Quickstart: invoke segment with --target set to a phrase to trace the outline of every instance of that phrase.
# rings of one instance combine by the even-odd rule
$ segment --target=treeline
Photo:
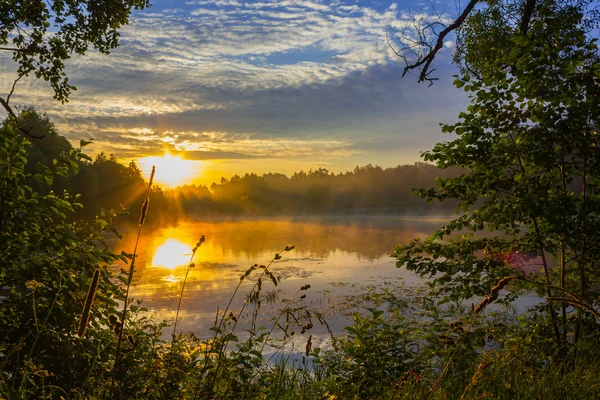
[[[56,173],[53,181],[46,184],[35,181],[31,182],[32,189],[45,195],[52,191],[59,194],[65,191],[79,196],[77,200],[82,206],[72,218],[90,220],[100,214],[102,210],[113,210],[118,213],[121,220],[135,222],[139,216],[138,210],[142,205],[147,188],[147,184],[136,164],[132,161],[128,166],[122,165],[114,155],[108,156],[101,152],[93,159],[87,155],[77,161],[68,157],[69,153],[79,151],[71,145],[67,139],[59,134],[54,124],[45,113],[40,113],[31,108],[25,108],[19,115],[19,130],[31,143],[27,159],[26,172],[34,174],[42,168],[49,168],[55,172],[61,167],[59,160],[67,161],[77,173],[62,174]],[[174,207],[170,204],[161,188],[155,185],[151,188],[150,198],[155,209],[167,212]],[[148,223],[158,222],[161,218],[160,213],[152,213],[148,218]],[[85,146],[86,142],[82,141],[80,145]],[[3,125],[10,123],[5,121]]]
[[[447,179],[457,175],[459,171],[451,169],[441,170],[424,162],[384,169],[378,166],[366,165],[345,173],[335,174],[323,168],[315,170],[295,172],[291,177],[280,173],[234,175],[231,179],[223,178],[209,187],[202,185],[187,185],[165,191],[155,184],[150,192],[153,211],[147,223],[160,222],[167,215],[169,222],[185,216],[207,217],[230,216],[254,216],[324,214],[417,214],[448,213],[456,208],[453,202],[428,203],[411,193],[414,187],[434,187],[436,177]],[[148,186],[135,162],[124,165],[113,155],[108,156],[101,152],[93,159],[87,156],[76,163],[77,174],[57,178],[47,187],[37,183],[35,189],[46,193],[51,190],[58,193],[65,191],[80,195],[79,201],[83,206],[76,217],[87,219],[93,218],[104,209],[120,212],[134,210],[131,214],[123,213],[122,219],[134,222]],[[20,125],[24,135],[31,137],[32,147],[28,155],[27,171],[34,173],[39,167],[55,168],[55,160],[75,150],[66,138],[60,135],[47,115],[29,108],[23,110],[20,116]]]
[[[413,188],[434,187],[436,177],[447,178],[458,175],[458,171],[453,169],[441,170],[429,164],[423,163],[416,163],[412,165],[402,165],[390,168],[368,165],[344,173],[334,174],[323,168],[306,172],[302,171],[294,173],[291,177],[279,173],[235,175],[230,179],[223,178],[217,183],[213,183],[209,188],[205,186],[187,185],[166,191],[166,195],[172,203],[177,205],[181,213],[195,215],[285,215],[308,214],[396,214],[447,213],[455,209],[456,204],[444,203],[428,203],[412,193]]]

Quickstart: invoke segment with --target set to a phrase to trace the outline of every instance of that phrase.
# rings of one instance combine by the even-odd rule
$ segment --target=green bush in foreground
[[[437,304],[428,292],[386,287],[366,289],[363,295],[353,298],[349,307],[357,313],[343,335],[332,337],[331,347],[320,349],[312,345],[311,327],[326,324],[326,317],[303,304],[307,284],[283,302],[268,290],[279,283],[267,265],[250,267],[239,282],[253,277],[254,285],[250,293],[233,293],[247,298],[242,310],[226,308],[219,314],[211,339],[202,341],[190,334],[176,333],[172,340],[165,340],[162,329],[167,325],[149,320],[137,301],[129,301],[124,327],[119,326],[122,315],[116,300],[123,300],[128,270],[114,276],[110,264],[130,261],[131,255],[114,255],[101,244],[111,224],[108,212],[91,224],[68,221],[78,203],[72,195],[41,194],[29,189],[29,181],[49,182],[58,174],[71,174],[78,150],[33,174],[24,171],[28,141],[7,126],[0,134],[2,171],[2,226],[0,285],[3,291],[0,303],[0,398],[171,399],[253,398],[289,399],[438,398],[442,399],[497,398],[594,398],[599,389],[598,337],[589,326],[567,361],[556,349],[546,308],[517,318],[512,313],[488,311],[485,303],[476,313],[458,303]],[[85,333],[78,335],[90,283],[97,270],[99,278]],[[280,301],[280,312],[263,323],[257,319],[263,303]],[[120,358],[115,361],[119,330],[123,330]],[[288,348],[292,340],[305,349],[290,353]],[[293,247],[287,247],[273,258],[278,259]]]
[[[454,82],[471,94],[471,104],[458,123],[442,128],[459,136],[454,141],[437,145],[425,157],[443,167],[460,166],[468,172],[455,179],[441,180],[438,189],[421,193],[431,199],[458,199],[460,216],[426,241],[415,241],[396,250],[397,263],[430,278],[431,293],[374,288],[359,299],[352,324],[325,349],[314,348],[311,330],[317,323],[327,328],[326,318],[304,304],[305,285],[282,303],[279,312],[264,323],[259,320],[262,305],[278,299],[267,290],[279,282],[266,265],[253,265],[243,275],[233,297],[246,295],[241,310],[228,306],[218,314],[211,339],[200,341],[193,335],[174,332],[171,340],[164,340],[161,324],[146,318],[140,304],[129,300],[122,283],[130,286],[135,258],[127,254],[115,255],[102,245],[113,215],[107,212],[91,223],[69,222],[78,200],[69,194],[33,190],[76,171],[81,152],[75,149],[33,172],[25,171],[28,142],[8,123],[0,132],[0,398],[223,399],[229,398],[304,399],[592,399],[600,397],[600,318],[598,310],[599,196],[600,152],[597,145],[600,67],[596,42],[585,35],[582,4],[538,0],[527,36],[512,27],[503,2],[492,2],[465,22],[464,40],[476,54],[485,54]],[[506,309],[519,289],[538,291],[545,301],[520,316]],[[477,39],[489,35],[507,48],[481,47]],[[532,262],[541,264],[541,272],[528,276],[519,268]],[[115,275],[109,267],[116,262],[130,262],[131,269]],[[255,279],[250,293],[238,293],[242,280]],[[291,342],[304,343],[304,350],[289,352]],[[489,30],[505,22],[506,30]],[[287,246],[274,260],[293,248]]]
[[[600,278],[600,229],[600,153],[597,130],[600,125],[600,60],[596,40],[586,35],[583,5],[569,2],[539,1],[527,35],[516,29],[494,30],[490,25],[503,22],[510,26],[508,14],[500,12],[508,5],[500,2],[473,16],[466,22],[464,38],[473,51],[477,50],[486,60],[476,59],[475,70],[466,65],[454,84],[468,93],[471,102],[456,124],[443,126],[442,131],[457,135],[453,141],[439,143],[423,157],[428,161],[434,161],[439,168],[461,167],[469,171],[456,178],[440,181],[437,189],[421,190],[420,194],[428,199],[459,200],[458,216],[426,241],[417,240],[396,250],[398,264],[432,279],[431,284],[449,299],[455,300],[484,295],[504,277],[519,276],[524,286],[537,291],[549,302],[545,308],[550,320],[536,334],[552,333],[554,349],[561,360],[567,358],[575,363],[579,345],[594,339],[598,332],[598,301]],[[505,46],[483,47],[476,39],[495,34]],[[523,267],[535,268],[535,273],[525,277]]]

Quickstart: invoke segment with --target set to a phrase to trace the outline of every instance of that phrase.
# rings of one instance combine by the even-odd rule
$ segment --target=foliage
[[[425,203],[411,195],[411,190],[423,184],[434,184],[437,175],[449,178],[458,174],[456,168],[442,171],[427,163],[417,163],[413,165],[403,165],[384,169],[378,166],[366,165],[344,173],[334,174],[323,168],[306,172],[300,170],[291,176],[269,173],[261,176],[254,174],[236,175],[228,179],[222,178],[220,182],[213,183],[211,187],[187,185],[166,191],[166,195],[173,205],[177,205],[183,214],[194,215],[259,215],[386,214],[427,213],[447,213],[456,206],[453,202],[430,204]]]
[[[411,337],[418,330],[410,327],[406,319],[399,315],[400,311],[390,315],[384,316],[384,311],[369,308],[369,314],[365,316],[355,313],[353,317],[353,323],[345,329],[349,335],[339,338],[336,342],[336,351],[327,352],[323,361],[327,371],[327,381],[330,392],[336,392],[341,398],[351,398],[355,397],[374,398],[382,389],[393,385],[399,377],[409,370],[418,368],[415,362],[417,343],[416,337]]]
[[[211,339],[201,341],[191,333],[177,334],[169,341],[164,341],[164,323],[156,323],[144,315],[139,301],[130,301],[124,327],[119,324],[116,299],[123,299],[123,288],[115,282],[128,282],[126,269],[114,279],[110,264],[128,259],[111,253],[101,246],[112,214],[91,224],[67,221],[75,206],[68,195],[42,194],[30,189],[28,183],[39,180],[49,185],[57,172],[67,176],[74,171],[69,160],[56,160],[54,169],[40,166],[35,174],[25,172],[28,140],[9,126],[4,127],[0,157],[7,184],[3,189],[2,207],[1,285],[5,292],[0,302],[0,364],[0,397],[10,399],[30,397],[106,398],[115,360],[118,332],[123,331],[122,355],[116,368],[113,398],[141,399],[264,398],[293,399],[336,398],[477,398],[488,393],[498,393],[506,397],[558,398],[575,389],[584,396],[596,393],[599,374],[593,337],[578,349],[583,353],[564,375],[556,361],[539,357],[553,347],[553,336],[541,328],[548,322],[546,312],[516,319],[505,311],[486,318],[472,314],[461,304],[436,305],[426,291],[387,287],[369,289],[360,297],[352,296],[350,307],[356,311],[368,306],[367,312],[356,312],[344,335],[331,338],[333,345],[323,350],[313,345],[312,329],[317,323],[328,329],[325,316],[312,310],[304,295],[310,286],[304,284],[293,295],[280,299],[268,290],[270,284],[276,288],[280,280],[269,271],[270,264],[252,266],[243,274],[228,306],[218,314]],[[92,275],[98,268],[102,274],[91,309],[90,324],[82,338],[75,335]],[[259,319],[263,303],[280,303],[279,312],[265,320]],[[249,281],[251,286],[239,310],[232,306],[234,298],[242,295],[239,289]],[[578,390],[573,383],[576,377],[588,384]],[[293,352],[291,342],[301,343],[299,352]],[[294,248],[288,245],[272,262]],[[71,160],[78,160],[79,149],[70,153]]]
[[[95,270],[100,268],[101,275],[90,323],[96,328],[104,324],[120,293],[120,288],[111,282],[111,274],[106,266],[120,259],[103,246],[103,234],[113,216],[109,213],[89,224],[68,221],[68,216],[81,205],[76,198],[66,193],[41,194],[31,188],[36,184],[51,185],[55,176],[67,177],[82,154],[80,149],[72,149],[62,158],[56,160],[53,171],[45,167],[32,174],[25,172],[29,142],[7,124],[0,133],[1,187],[0,198],[0,287],[4,293],[0,305],[0,342],[4,347],[0,361],[3,371],[17,371],[24,365],[31,370],[28,375],[12,373],[1,377],[25,387],[39,385],[43,378],[68,390],[72,382],[71,369],[88,369],[90,360],[88,356],[90,347],[95,347],[93,338],[77,339],[74,333],[80,316],[87,287]]]
[[[50,188],[57,177],[68,180],[86,158],[80,149],[70,149],[51,162],[51,166],[39,164],[34,172],[27,172],[29,141],[10,122],[1,127],[0,142],[0,275],[0,396],[11,398],[55,396],[69,394],[85,396],[104,386],[113,361],[118,329],[113,321],[118,299],[123,300],[123,288],[116,282],[126,278],[121,274],[115,274],[112,266],[128,260],[129,255],[112,253],[105,242],[106,237],[114,234],[110,230],[115,213],[102,211],[92,222],[73,221],[73,213],[82,206],[77,197],[66,192],[58,193],[50,189],[36,192],[35,187]],[[125,369],[119,374],[121,393],[139,393],[147,382],[140,380],[140,371],[146,373],[153,364],[159,347],[161,326],[139,314],[142,310],[137,303],[128,304],[132,317],[124,326],[129,338],[121,363]],[[97,269],[100,274],[89,316],[88,328],[81,338],[76,334],[90,282]]]
[[[554,347],[561,355],[561,361],[576,354],[578,346],[597,334],[598,329],[589,310],[596,295],[600,276],[598,266],[600,191],[600,152],[597,146],[600,65],[596,40],[585,35],[583,10],[579,6],[552,2],[540,2],[526,36],[517,30],[505,34],[506,47],[475,47],[487,58],[477,58],[476,69],[481,76],[462,75],[455,80],[455,85],[469,93],[471,103],[455,125],[443,125],[442,131],[457,135],[455,140],[438,144],[423,156],[441,168],[461,167],[469,171],[456,178],[439,180],[438,189],[420,190],[421,197],[440,200],[455,199],[459,201],[458,216],[427,240],[414,242],[396,249],[397,264],[432,278],[431,284],[454,300],[484,294],[503,276],[524,274],[523,267],[535,268],[536,273],[528,279],[538,283],[532,288],[546,287],[545,294],[553,303],[546,307],[549,314],[544,333],[552,332]],[[481,14],[467,23],[473,37],[469,43],[486,34],[478,18],[489,18],[493,26],[498,14]],[[573,308],[555,301],[555,297],[565,297],[565,290],[588,303],[582,307],[572,302]]]
[[[101,151],[87,167],[91,174],[96,179],[91,182],[84,182],[82,187],[76,180],[72,185],[72,190],[77,192],[81,190],[84,197],[89,200],[87,218],[94,216],[90,212],[96,212],[100,209],[110,209],[128,212],[122,216],[126,221],[138,223],[139,217],[137,212],[144,202],[146,188],[146,184],[137,165],[132,160],[127,167],[120,163],[116,157],[112,156],[108,157]],[[148,214],[147,223],[152,224],[158,224],[167,221],[173,222],[177,217],[176,209],[169,204],[164,192],[159,186],[153,185],[149,194],[151,203],[157,212]],[[129,213],[132,209],[135,213]],[[92,196],[93,192],[97,194]]]
[[[131,9],[142,9],[149,6],[149,0],[122,0],[69,1],[59,0],[44,2],[34,0],[18,1],[9,1],[0,3],[0,46],[4,46],[0,50],[13,52],[13,59],[18,65],[17,74],[19,79],[32,73],[50,83],[56,99],[62,102],[67,101],[69,93],[76,88],[70,84],[65,72],[65,62],[73,54],[84,55],[91,46],[106,55],[119,44],[118,28],[128,23]],[[8,109],[8,98],[1,102]]]
[[[28,160],[26,168],[26,172],[35,172],[38,163],[51,167],[53,160],[59,160],[63,153],[68,153],[72,147],[68,140],[59,134],[54,124],[46,113],[39,113],[32,107],[25,107],[19,111],[18,126],[31,135],[42,138],[29,142]],[[8,119],[2,124],[15,126],[15,122]],[[82,152],[78,160],[84,161],[84,156]]]
[[[80,148],[52,161],[53,168],[39,164],[35,173],[26,172],[28,140],[9,123],[2,128],[0,155],[2,178],[0,217],[2,237],[0,248],[0,286],[2,293],[0,300],[0,398],[44,397],[105,398],[109,393],[107,384],[113,376],[116,384],[109,394],[118,398],[168,398],[176,394],[186,397],[221,397],[244,390],[248,396],[262,392],[259,382],[272,368],[261,351],[274,345],[275,355],[295,336],[293,330],[310,330],[312,314],[302,303],[305,296],[298,295],[309,288],[305,285],[282,307],[281,314],[265,325],[258,325],[257,320],[262,302],[273,301],[261,291],[269,282],[277,286],[278,280],[268,269],[270,265],[254,266],[241,278],[240,284],[256,270],[255,284],[241,310],[224,312],[211,340],[202,342],[188,334],[175,336],[170,345],[162,341],[162,329],[165,325],[156,323],[141,314],[140,301],[126,301],[128,318],[123,312],[121,322],[116,301],[126,299],[123,288],[118,282],[129,283],[127,270],[115,275],[112,265],[127,261],[132,256],[112,254],[104,242],[114,214],[106,213],[91,223],[69,222],[69,217],[80,204],[66,192],[59,197],[51,190],[46,194],[32,190],[32,182],[51,186],[56,175],[69,179],[82,155]],[[236,329],[238,323],[250,330],[243,340]],[[120,359],[116,360],[119,337],[123,337]],[[86,330],[77,327],[80,320],[88,325]],[[251,310],[249,322],[244,312],[246,306]],[[282,329],[284,338],[272,333]],[[97,272],[100,279],[89,284]],[[279,323],[283,315],[288,323]],[[288,246],[282,251],[291,251],[293,247]],[[282,258],[278,253],[273,260]]]
[[[129,286],[134,264],[130,254],[115,255],[103,244],[115,214],[104,212],[87,224],[73,218],[80,199],[57,189],[57,178],[69,186],[76,170],[90,169],[98,179],[95,198],[104,190],[118,199],[144,197],[145,184],[135,163],[126,167],[102,154],[93,161],[61,140],[46,116],[27,110],[23,117],[44,128],[51,142],[36,147],[36,157],[29,155],[30,142],[15,127],[15,120],[3,124],[0,135],[0,398],[125,398],[130,399],[201,398],[337,398],[470,399],[491,397],[535,399],[596,398],[600,390],[599,335],[597,316],[599,236],[600,164],[597,136],[600,68],[596,42],[587,35],[583,5],[546,0],[535,2],[527,32],[502,23],[503,13],[476,13],[462,25],[466,65],[454,84],[468,93],[472,102],[456,124],[443,126],[443,131],[458,135],[453,141],[437,144],[424,158],[447,170],[452,168],[461,175],[440,177],[438,189],[420,190],[422,198],[457,201],[459,215],[429,239],[397,247],[398,266],[405,266],[426,278],[435,291],[369,290],[362,297],[353,295],[353,321],[328,349],[315,348],[311,331],[317,323],[330,332],[324,315],[312,310],[301,287],[290,298],[282,299],[265,288],[280,284],[268,265],[252,265],[241,277],[228,305],[218,314],[209,340],[173,331],[172,341],[163,341],[163,324],[147,318],[139,301],[128,301],[120,282]],[[269,208],[269,180],[291,186],[309,208],[323,211],[343,197],[362,192],[360,184],[414,169],[383,170],[370,167],[334,177],[325,169],[290,177],[250,175],[223,181],[212,188],[216,200],[249,213]],[[519,287],[537,290],[546,300],[527,313],[515,314],[507,308]],[[260,317],[267,302],[279,303],[279,312],[263,321]],[[112,265],[130,260],[131,270],[113,274]],[[497,47],[484,40],[490,26],[496,27]],[[349,205],[373,206],[368,195]],[[89,321],[86,330],[77,335],[78,322]],[[292,343],[302,343],[304,349],[294,353]],[[287,245],[271,262],[293,249]],[[251,206],[241,206],[233,200],[250,200]],[[251,288],[239,299],[243,282]],[[127,313],[116,311],[119,299]],[[97,270],[100,279],[89,284]],[[490,304],[500,297],[503,304]]]
[[[127,222],[137,222],[139,215],[131,214],[129,210],[138,210],[144,201],[146,184],[136,163],[132,160],[127,166],[120,163],[114,155],[108,156],[101,152],[93,159],[82,151],[78,151],[78,156],[68,161],[73,172],[69,174],[56,174],[57,166],[53,160],[59,160],[74,150],[69,141],[61,135],[47,114],[38,112],[32,107],[26,107],[21,110],[17,119],[6,119],[2,126],[17,126],[22,136],[28,137],[23,130],[34,136],[29,142],[25,172],[34,174],[39,170],[47,170],[55,172],[50,182],[42,181],[31,182],[32,189],[40,193],[47,193],[51,190],[58,193],[66,191],[79,196],[78,201],[82,206],[75,209],[72,219],[79,218],[91,221],[102,213],[102,210],[113,210],[119,213],[116,223]],[[151,202],[163,213],[150,214],[148,221],[151,225],[162,222],[161,216],[167,216],[171,221],[176,215],[176,208],[169,203],[162,189],[153,185],[150,195]],[[92,140],[81,143],[91,144]]]
[[[569,9],[585,15],[578,23],[582,34],[592,35],[600,22],[599,10],[595,2],[588,0],[534,0],[526,30],[523,24],[525,6],[522,1],[499,1],[487,2],[484,6],[473,9],[463,23],[456,31],[456,50],[454,54],[454,60],[464,74],[471,74],[481,78],[485,75],[492,72],[489,68],[489,57],[494,58],[497,52],[510,52],[515,46],[513,38],[524,33],[532,37],[536,35],[538,39],[571,36],[568,26],[559,27],[556,23],[543,24],[543,21],[551,21],[560,16],[565,16],[564,12]],[[504,64],[503,68],[515,68],[515,65]],[[528,4],[533,0],[527,0]]]
[[[457,5],[455,16],[445,12],[440,13],[432,6],[433,13],[409,13],[413,24],[406,24],[399,28],[388,26],[387,38],[389,47],[404,63],[402,78],[412,70],[418,70],[418,82],[428,82],[431,87],[439,78],[434,75],[435,70],[432,66],[437,55],[455,35],[454,61],[458,64],[464,74],[468,72],[481,78],[485,72],[488,52],[511,51],[511,35],[543,35],[551,36],[556,32],[551,24],[544,30],[539,24],[534,27],[535,23],[547,19],[553,12],[570,7],[580,10],[586,17],[580,21],[586,34],[594,35],[600,25],[600,10],[596,1],[592,0],[496,0],[490,1],[470,0]]]

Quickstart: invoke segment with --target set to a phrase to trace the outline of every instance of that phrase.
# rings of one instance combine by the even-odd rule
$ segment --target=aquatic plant
[[[135,269],[135,263],[137,255],[137,250],[142,229],[148,210],[150,199],[150,193],[152,186],[155,173],[155,167],[153,166],[148,184],[145,198],[140,211],[140,217],[138,225],[138,229],[134,248],[130,262],[123,307],[123,310],[121,314],[120,325],[118,329],[118,339],[115,354],[115,358],[111,380],[109,392],[112,395],[114,388],[115,378],[119,365],[122,341],[125,328],[127,314],[127,310],[129,306],[129,295]]]
[[[81,337],[85,334],[90,316],[91,310],[98,285],[99,282],[100,270],[96,269],[92,278],[85,301],[85,304],[82,313],[78,331],[78,336]]]

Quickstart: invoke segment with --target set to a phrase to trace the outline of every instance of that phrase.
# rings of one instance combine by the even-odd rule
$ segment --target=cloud
[[[414,76],[402,80],[399,61],[386,43],[385,26],[404,27],[411,23],[410,16],[395,3],[384,9],[373,4],[292,0],[251,2],[238,0],[200,0],[187,2],[183,8],[136,13],[122,31],[121,46],[108,56],[92,53],[73,59],[68,68],[70,79],[78,88],[67,106],[55,102],[44,82],[27,79],[18,86],[13,102],[31,104],[53,116],[60,130],[73,140],[95,137],[99,145],[118,156],[131,157],[162,152],[187,150],[191,157],[321,157],[324,161],[379,151],[371,145],[400,136],[406,139],[389,142],[391,146],[407,146],[417,151],[438,137],[437,118],[449,118],[463,100],[444,83],[431,89],[416,84]],[[6,88],[14,74],[5,55],[1,55],[0,82]],[[448,77],[450,69],[442,63],[440,73]],[[440,52],[439,59],[443,62],[445,54]]]
[[[136,146],[140,155],[165,151],[196,151],[200,148],[211,151],[230,152],[263,157],[305,157],[312,154],[316,157],[339,158],[366,152],[405,150],[411,150],[416,153],[440,138],[438,122],[453,122],[464,101],[450,85],[450,71],[440,71],[444,76],[442,82],[429,88],[410,78],[400,79],[400,68],[389,66],[375,66],[363,72],[350,75],[343,79],[298,87],[263,90],[244,90],[234,89],[212,92],[196,86],[203,96],[219,102],[235,97],[236,102],[227,107],[202,108],[148,115],[111,115],[54,117],[63,132],[68,131],[72,139],[93,136],[104,146],[116,145],[113,151],[118,154],[127,144],[131,153]],[[369,143],[382,143],[379,150]]]

